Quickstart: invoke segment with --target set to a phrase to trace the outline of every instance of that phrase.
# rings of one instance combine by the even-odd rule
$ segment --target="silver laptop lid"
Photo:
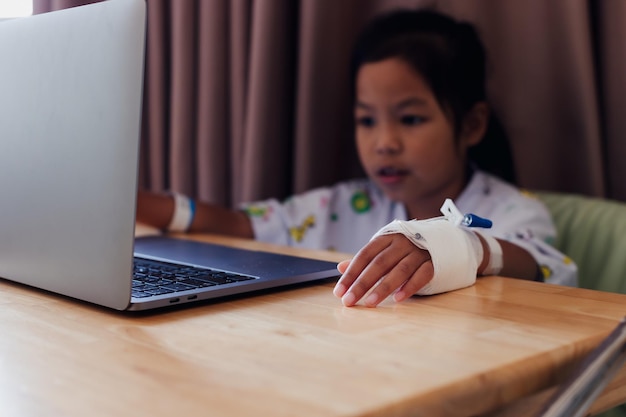
[[[0,223],[0,277],[117,309],[124,309],[129,304],[142,96],[146,4],[143,0],[109,0],[104,2],[39,15],[0,22]]]

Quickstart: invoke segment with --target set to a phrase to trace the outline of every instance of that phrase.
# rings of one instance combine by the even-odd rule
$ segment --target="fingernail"
[[[394,299],[394,301],[399,302],[404,300],[405,298],[405,294],[403,291],[399,291],[395,293],[393,297]]]
[[[345,285],[338,283],[337,283],[333,290],[333,294],[337,297],[342,297],[345,293],[347,289]]]
[[[348,292],[350,293],[345,294],[342,299],[342,302],[344,306],[351,306],[355,303],[356,297],[352,292]]]
[[[365,304],[369,306],[375,306],[379,298],[377,294],[376,293],[372,293],[366,298],[365,303]]]

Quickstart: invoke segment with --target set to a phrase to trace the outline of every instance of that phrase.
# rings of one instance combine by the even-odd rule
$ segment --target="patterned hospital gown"
[[[311,249],[324,249],[355,254],[382,227],[395,219],[408,220],[404,205],[389,199],[368,179],[341,182],[334,186],[315,189],[289,198],[283,202],[274,199],[242,205],[252,221],[256,239],[261,241]],[[536,197],[484,172],[475,171],[468,185],[454,202],[461,212],[474,214],[492,220],[494,227],[482,230],[495,237],[511,241],[526,249],[534,257],[541,268],[546,282],[563,285],[577,286],[577,269],[573,261],[549,245],[555,240],[556,230],[547,209]]]

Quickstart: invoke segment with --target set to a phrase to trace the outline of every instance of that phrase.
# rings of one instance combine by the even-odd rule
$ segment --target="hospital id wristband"
[[[186,232],[192,224],[195,213],[195,201],[192,199],[182,194],[173,192],[171,194],[174,200],[174,211],[171,220],[167,227],[167,231],[172,232]]]
[[[494,237],[478,232],[483,239],[486,243],[489,249],[489,260],[488,264],[482,272],[481,275],[498,275],[502,271],[503,265],[503,253],[502,248],[499,242]]]

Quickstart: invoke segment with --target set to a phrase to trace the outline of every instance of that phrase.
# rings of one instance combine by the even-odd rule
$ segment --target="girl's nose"
[[[377,136],[376,149],[377,153],[384,154],[391,154],[399,152],[401,149],[401,142],[398,131],[393,125],[389,124],[382,124],[380,128]]]

